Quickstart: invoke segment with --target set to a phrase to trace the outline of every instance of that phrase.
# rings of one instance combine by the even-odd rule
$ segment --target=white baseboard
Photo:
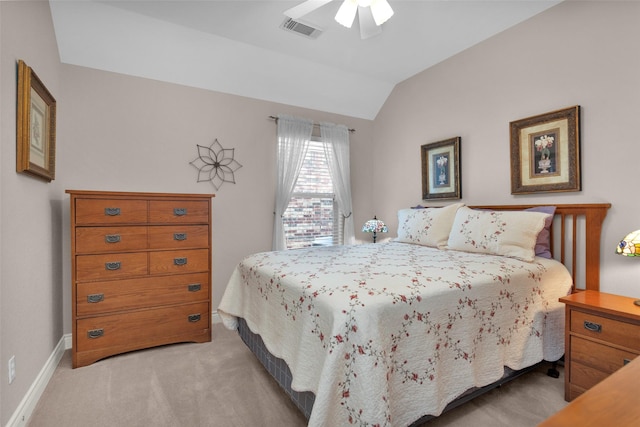
[[[72,347],[72,335],[73,334],[69,333],[63,336],[64,342],[64,346],[65,350],[70,350]]]
[[[40,398],[60,361],[63,356],[64,351],[72,348],[72,334],[64,334],[52,352],[52,353],[17,408],[5,427],[25,427]],[[217,311],[212,311],[212,323],[221,323],[222,321]]]
[[[48,383],[53,375],[58,364],[63,356],[66,349],[71,348],[71,335],[69,334],[62,337],[20,403],[6,425],[6,427],[22,427],[26,425]]]

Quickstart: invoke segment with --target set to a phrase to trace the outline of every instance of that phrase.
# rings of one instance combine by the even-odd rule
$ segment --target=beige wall
[[[604,224],[601,287],[603,291],[639,297],[640,261],[614,254],[615,245],[627,232],[640,228],[638,191],[634,173],[640,154],[640,142],[635,128],[640,114],[640,57],[638,53],[640,6],[639,2],[580,2],[570,1],[559,5],[397,85],[375,120],[374,143],[374,164],[386,166],[374,175],[373,184],[376,189],[374,210],[395,229],[397,208],[421,203],[420,145],[457,136],[462,138],[461,146],[462,186],[463,201],[469,204],[569,203],[611,202],[612,206]],[[582,110],[582,192],[511,196],[509,122],[579,104]]]
[[[223,184],[214,201],[214,274],[214,307],[234,266],[245,254],[270,248],[274,185],[275,124],[266,117],[280,112],[340,123],[358,129],[352,136],[352,175],[356,226],[375,213],[395,227],[396,210],[420,202],[420,145],[455,136],[462,136],[462,199],[468,203],[536,203],[611,202],[613,206],[605,223],[602,289],[635,296],[640,263],[612,254],[616,241],[630,230],[640,228],[635,212],[638,207],[633,174],[640,147],[633,131],[640,109],[640,60],[637,53],[639,2],[566,2],[400,84],[374,122],[344,117],[84,68],[60,64],[47,2],[0,2],[1,51],[0,56],[0,192],[0,424],[5,425],[62,335],[70,332],[69,209],[65,189],[178,192],[213,192],[208,183],[196,183],[196,171],[188,163],[196,157],[196,144],[209,145],[216,137],[225,148],[233,148],[242,167],[236,174],[236,184]],[[583,192],[516,196],[510,195],[509,121],[577,104],[582,105]],[[32,66],[58,100],[58,152],[56,181],[49,184],[15,173],[15,63],[20,57]],[[17,380],[8,386],[6,367],[9,356],[17,355]]]
[[[0,423],[4,426],[63,335],[62,300],[62,255],[58,247],[63,239],[61,228],[61,188],[56,181],[51,184],[16,173],[16,61],[22,59],[31,66],[60,104],[60,114],[65,114],[60,82],[58,53],[49,8],[46,2],[4,2],[0,3],[0,85],[1,89],[0,106],[0,272]],[[16,380],[8,385],[7,361],[12,354],[16,356]]]

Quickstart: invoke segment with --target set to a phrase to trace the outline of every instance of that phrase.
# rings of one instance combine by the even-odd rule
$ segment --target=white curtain
[[[286,241],[282,217],[289,203],[310,142],[313,126],[313,121],[280,114],[277,119],[277,186],[276,190],[274,228],[272,250],[286,250]]]
[[[350,162],[349,131],[347,127],[343,125],[336,125],[328,123],[320,123],[321,136],[329,168],[340,213],[344,219],[344,228],[343,232],[344,244],[348,245],[355,243],[354,223],[352,212],[352,201],[350,179]]]

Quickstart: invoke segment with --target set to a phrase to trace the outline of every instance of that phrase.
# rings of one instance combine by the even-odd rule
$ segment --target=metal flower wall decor
[[[234,159],[234,149],[224,149],[216,138],[215,141],[209,147],[197,145],[198,157],[189,163],[198,170],[198,177],[197,182],[210,181],[217,191],[224,182],[235,183],[234,172],[243,166]]]

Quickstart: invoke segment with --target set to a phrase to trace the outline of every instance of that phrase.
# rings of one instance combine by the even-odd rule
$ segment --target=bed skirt
[[[267,349],[261,337],[250,330],[243,318],[238,318],[238,331],[240,336],[249,349],[253,352],[261,363],[282,388],[289,396],[294,403],[301,411],[308,420],[315,400],[315,395],[311,392],[298,392],[291,389],[292,376],[291,372],[285,361],[272,355]]]
[[[292,376],[291,372],[285,361],[272,355],[267,349],[261,337],[250,330],[243,318],[238,318],[238,333],[245,344],[256,356],[260,362],[281,387],[289,396],[294,403],[300,410],[304,414],[305,418],[309,419],[315,399],[315,395],[311,392],[298,392],[291,389]],[[443,413],[459,406],[493,389],[537,368],[541,363],[548,363],[544,361],[529,367],[516,371],[505,367],[505,372],[502,378],[496,382],[480,388],[472,388],[447,405]],[[410,427],[418,427],[425,422],[436,417],[431,415],[426,415],[413,423]]]

